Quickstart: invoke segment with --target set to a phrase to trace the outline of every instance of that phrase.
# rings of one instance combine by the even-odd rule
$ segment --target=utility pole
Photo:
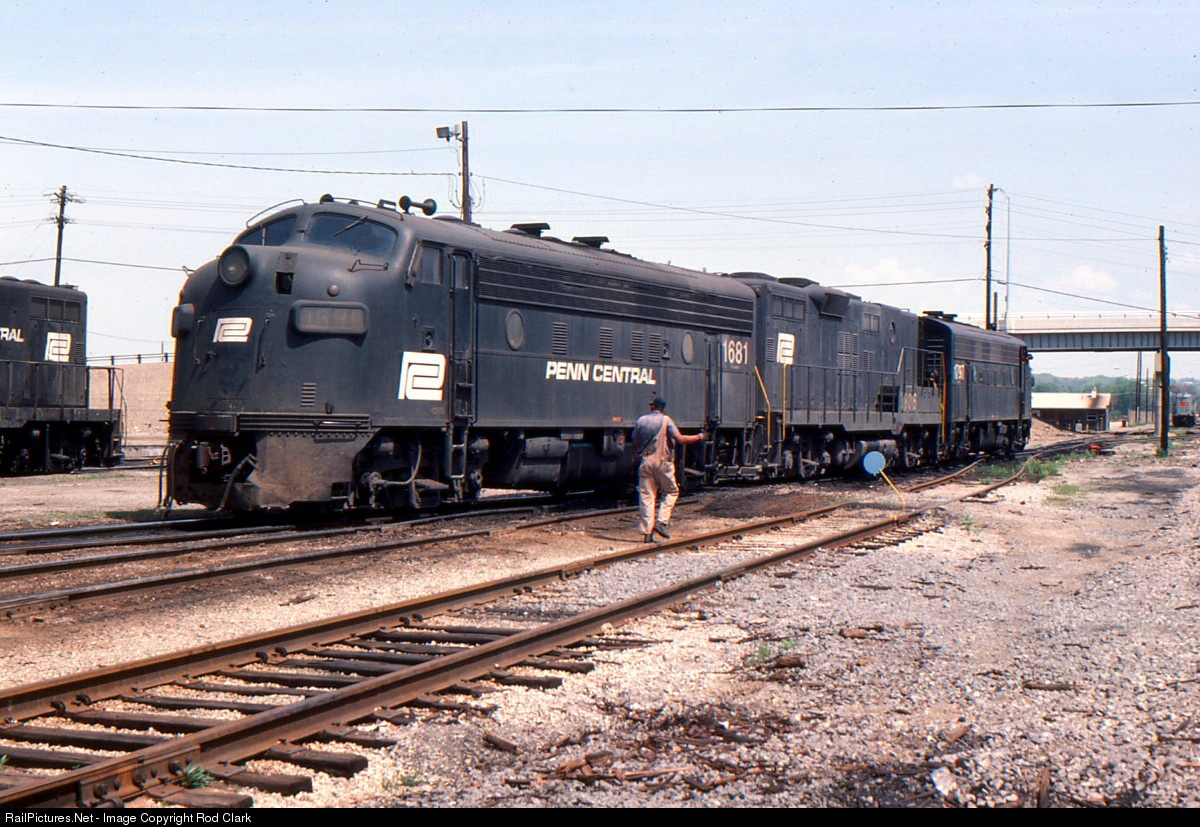
[[[65,207],[68,202],[77,202],[81,200],[73,193],[68,192],[67,186],[63,185],[60,189],[56,191],[49,197],[58,204],[58,212],[57,217],[52,219],[57,225],[57,240],[54,275],[54,285],[59,287],[61,279],[61,269],[64,227],[69,221],[65,215]]]
[[[1135,395],[1135,416],[1131,418],[1134,425],[1138,425],[1141,421],[1142,411],[1143,368],[1142,361],[1143,352],[1139,349],[1137,356]]]
[[[986,266],[985,307],[985,329],[995,331],[996,327],[992,309],[993,300],[992,291],[992,211],[995,188],[993,184],[989,184],[987,191],[986,224],[985,258]]]
[[[470,192],[468,138],[468,121],[462,121],[459,125],[437,128],[437,137],[450,141],[452,137],[458,139],[461,144],[461,217],[464,222],[471,222],[472,218]]]
[[[1159,243],[1160,300],[1160,376],[1159,385],[1160,395],[1159,430],[1160,440],[1158,454],[1162,458],[1168,455],[1170,418],[1169,391],[1170,375],[1169,358],[1167,346],[1166,264],[1165,229],[1160,224],[1158,237]]]
[[[472,220],[470,190],[468,142],[468,124],[464,119],[461,123],[461,176],[462,192],[461,199],[462,205],[461,212],[463,221],[468,223]]]

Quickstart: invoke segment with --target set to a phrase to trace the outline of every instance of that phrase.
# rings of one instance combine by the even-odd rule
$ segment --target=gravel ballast
[[[1155,460],[1149,441],[1119,447],[1116,455],[1070,460],[1057,476],[1007,487],[979,501],[950,505],[938,514],[939,529],[884,549],[825,549],[814,558],[743,577],[674,609],[621,627],[644,645],[599,654],[591,674],[567,675],[559,690],[506,688],[471,703],[491,711],[419,714],[416,724],[376,726],[399,741],[388,751],[324,745],[368,756],[371,766],[351,780],[315,775],[315,792],[290,798],[254,793],[257,806],[1195,806],[1200,758],[1200,594],[1196,563],[1200,513],[1195,496],[1200,452],[1181,440],[1167,459]],[[241,625],[256,611],[298,616],[302,609],[260,596],[171,606],[175,629],[161,624],[165,612],[123,617],[121,636],[132,647],[74,653],[38,650],[61,636],[11,628],[0,639],[0,658],[25,675],[53,658],[55,673],[148,654],[194,644],[180,624],[223,630],[225,622],[204,612],[234,609]],[[602,599],[662,585],[670,578],[732,562],[686,552],[658,561],[619,566],[531,596],[507,617],[585,609]],[[680,514],[680,530],[713,527],[739,510],[747,518],[814,498],[812,485],[744,491],[714,507]],[[632,533],[615,518],[607,530],[548,532],[546,542],[519,544],[524,556],[543,545],[556,555]],[[454,623],[500,626],[505,613],[472,611]],[[486,558],[473,559],[470,580],[499,576]],[[322,604],[339,602],[339,583],[321,582]],[[896,496],[880,485],[880,500],[900,511]],[[402,589],[376,584],[388,596],[417,588],[410,580]],[[513,553],[494,561],[500,570],[514,567]],[[927,501],[950,498],[944,487],[924,495]],[[294,770],[254,761],[253,769]]]

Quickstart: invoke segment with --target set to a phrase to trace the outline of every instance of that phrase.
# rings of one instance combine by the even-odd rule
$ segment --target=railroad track
[[[509,508],[549,507],[572,502],[541,494],[487,498],[446,508],[441,514],[397,517],[395,512],[369,512],[363,515],[353,514],[337,519],[319,515],[298,518],[291,514],[253,516],[208,514],[198,517],[182,517],[160,520],[38,529],[0,533],[0,555],[31,554],[115,545],[134,545],[177,540],[195,541],[252,532],[316,530],[323,527],[351,529],[381,524],[434,522]]]
[[[413,519],[376,525],[343,527],[306,530],[235,529],[203,535],[208,538],[147,548],[84,556],[60,557],[50,560],[0,566],[0,583],[7,584],[7,595],[0,597],[0,619],[14,620],[65,606],[105,598],[112,598],[227,577],[412,548],[423,547],[570,522],[635,512],[635,507],[602,508],[547,515],[542,509],[531,505]],[[139,563],[195,553],[263,547],[283,543],[302,543],[360,534],[412,529],[449,521],[483,517],[493,518],[534,512],[537,516],[519,522],[423,534],[384,537],[376,541],[305,549],[284,554],[258,556],[135,578],[119,570],[119,579],[29,591],[28,582],[41,583],[46,576],[62,573],[76,575],[89,569]],[[684,507],[692,500],[680,500]]]
[[[563,671],[586,671],[603,629],[683,601],[696,593],[763,568],[849,544],[902,542],[914,521],[930,520],[924,531],[939,523],[930,517],[944,503],[866,520],[862,509],[843,503],[804,513],[758,521],[654,546],[641,546],[595,558],[389,606],[2,692],[0,700],[12,722],[0,735],[11,742],[105,750],[107,757],[83,752],[67,758],[48,756],[46,746],[13,752],[0,801],[3,806],[113,806],[142,795],[191,806],[236,805],[249,799],[244,791],[192,791],[185,786],[201,772],[240,787],[280,790],[304,785],[298,778],[256,774],[241,764],[261,755],[337,774],[352,773],[363,761],[314,749],[314,742],[336,740],[378,745],[384,738],[351,725],[365,721],[402,722],[412,714],[410,706],[455,704],[444,693],[482,694],[489,684],[512,682],[551,687]],[[526,591],[553,583],[564,589],[587,571],[675,550],[698,556],[699,548],[720,556],[723,565],[650,591],[529,628],[470,626],[442,619],[447,613],[488,602],[520,600]],[[49,765],[74,761],[80,766],[47,778],[13,778],[19,768]],[[106,707],[112,699],[153,710],[119,715]],[[203,710],[242,713],[235,720],[205,720]],[[974,497],[1008,483],[1011,478],[962,495]],[[79,728],[97,725],[121,728],[124,732]]]
[[[511,502],[527,503],[527,498],[494,498],[492,507],[404,520],[359,520],[348,526],[306,528],[296,525],[272,525],[214,529],[202,523],[190,531],[129,535],[114,529],[101,538],[53,540],[0,546],[0,554],[47,555],[54,559],[0,566],[0,620],[18,620],[67,606],[260,572],[435,545],[571,521],[633,512],[634,508],[596,509],[556,516],[538,516],[511,525],[481,527],[412,536],[389,536],[373,541],[319,548],[307,547],[281,554],[262,554],[270,546],[303,544],[349,536],[388,532],[480,516],[490,517],[539,511],[532,505],[501,507]],[[135,569],[158,559],[201,553],[225,556],[193,568],[139,576]],[[980,464],[975,461],[953,472],[909,485],[904,492],[921,491],[959,478]],[[118,567],[115,579],[78,583],[88,570]],[[51,554],[67,549],[97,548],[120,545],[120,551],[98,554],[63,556]],[[155,544],[148,548],[128,548],[142,544]]]
[[[296,524],[251,525],[221,528],[230,522],[207,519],[189,520],[187,531],[174,530],[177,520],[149,524],[152,533],[145,533],[145,524],[58,529],[0,535],[0,555],[47,556],[51,559],[0,566],[0,619],[14,620],[89,601],[111,598],[269,570],[290,568],[333,560],[488,536],[498,531],[505,532],[629,512],[632,508],[600,509],[562,516],[541,516],[518,524],[383,539],[329,548],[306,547],[289,553],[262,555],[267,547],[280,544],[302,544],[359,534],[380,533],[469,518],[533,512],[545,497],[494,497],[473,508],[440,515],[398,520],[393,517],[356,519],[349,525],[308,527]],[[136,568],[154,560],[199,553],[223,555],[194,568],[139,576]],[[904,489],[907,494],[921,491],[962,477],[981,463],[972,462],[950,473],[913,483]],[[121,567],[115,579],[78,583],[85,572],[106,567]],[[1095,439],[1060,444],[1041,451],[1038,455],[1069,452],[1094,443]],[[118,552],[63,556],[57,552],[121,546]],[[86,532],[97,531],[103,536],[90,538]]]

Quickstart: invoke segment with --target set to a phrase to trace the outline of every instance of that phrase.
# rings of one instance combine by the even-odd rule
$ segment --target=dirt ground
[[[1157,458],[1149,437],[1046,466],[1041,477],[938,511],[937,529],[890,548],[824,552],[815,561],[742,578],[676,609],[625,627],[650,645],[602,657],[594,673],[569,677],[557,691],[508,689],[488,696],[493,712],[427,720],[386,731],[400,742],[389,751],[365,751],[371,766],[353,780],[319,778],[316,792],[289,799],[256,795],[258,806],[1200,806],[1200,577],[1195,566],[1200,555],[1200,445],[1180,434],[1167,458]],[[0,481],[0,526],[121,520],[154,507],[158,478],[144,471]],[[784,486],[721,501],[721,516],[774,512],[821,493],[821,486]],[[177,605],[172,625],[148,611],[144,630],[129,616],[122,638],[160,648],[170,625],[204,628],[210,619]],[[22,634],[0,635],[0,662],[17,666],[67,654],[2,649],[21,645]],[[578,542],[572,528],[512,550],[524,556]],[[643,587],[661,575],[635,567],[616,575]],[[716,513],[701,507],[680,513],[682,530]],[[618,539],[636,530],[620,521],[591,535]],[[315,604],[338,603],[339,584],[327,579]],[[48,620],[46,631],[62,636],[80,617]],[[498,750],[484,738],[501,735],[516,751]],[[937,488],[929,500],[948,500],[952,491]],[[897,497],[881,484],[880,497]]]
[[[143,470],[119,470],[17,478],[0,478],[0,531],[10,531],[28,528],[91,524],[150,519],[158,501],[158,471],[153,469]]]

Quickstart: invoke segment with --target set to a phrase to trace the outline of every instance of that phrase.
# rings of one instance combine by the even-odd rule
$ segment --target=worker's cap
[[[659,397],[655,397],[651,403],[651,406],[660,410],[665,410],[667,403],[663,398]]]

